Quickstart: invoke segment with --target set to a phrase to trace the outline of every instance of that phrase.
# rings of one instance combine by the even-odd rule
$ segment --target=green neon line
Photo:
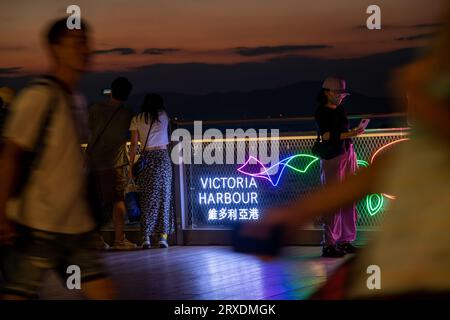
[[[302,173],[306,173],[311,166],[316,162],[320,159],[319,158],[315,156],[306,154],[300,154],[293,157],[286,162],[285,165],[286,166],[297,172]],[[302,170],[295,167],[289,164],[293,159],[297,158],[298,157],[306,157],[314,159]]]
[[[380,212],[383,206],[384,202],[384,197],[381,195],[377,194],[373,194],[366,197],[366,207],[370,215],[373,216]],[[373,204],[373,199],[376,199],[377,204],[374,207]]]
[[[368,165],[370,164],[366,161],[362,160],[357,160],[357,164],[359,168],[359,166],[366,167],[370,166]]]

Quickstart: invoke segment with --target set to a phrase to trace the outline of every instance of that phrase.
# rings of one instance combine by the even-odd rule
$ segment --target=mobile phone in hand
[[[362,119],[357,128],[358,129],[364,129],[364,131],[367,127],[370,121],[370,119]]]

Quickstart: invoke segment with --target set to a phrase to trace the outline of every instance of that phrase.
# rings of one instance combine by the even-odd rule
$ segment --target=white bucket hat
[[[325,89],[339,93],[347,95],[351,95],[350,94],[346,89],[346,82],[344,79],[334,76],[329,76],[331,77],[327,77],[323,83],[322,88]]]

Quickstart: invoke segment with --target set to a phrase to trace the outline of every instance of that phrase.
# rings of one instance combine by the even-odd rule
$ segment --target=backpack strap
[[[118,112],[120,110],[121,106],[118,106],[115,110],[112,115],[108,120],[105,125],[100,132],[90,145],[89,143],[86,149],[86,154],[88,155],[91,153],[95,146],[97,144],[101,137],[109,126],[112,121]]]
[[[32,152],[34,153],[32,167],[35,168],[39,161],[45,148],[46,140],[49,132],[49,128],[54,114],[58,99],[57,89],[54,84],[49,81],[46,81],[42,79],[38,79],[32,82],[29,86],[44,86],[49,88],[50,96],[48,101],[46,114],[39,128],[38,137]]]
[[[48,109],[47,110],[44,118],[39,127],[35,144],[33,150],[24,154],[21,164],[21,173],[12,193],[13,198],[20,198],[33,172],[39,163],[46,146],[46,141],[49,134],[49,129],[56,107],[58,99],[57,88],[51,83],[38,79],[38,80],[31,82],[28,87],[37,86],[44,86],[49,88],[50,95],[49,96],[49,100],[47,104]],[[25,214],[25,205],[24,201],[20,201],[19,215],[24,216]]]

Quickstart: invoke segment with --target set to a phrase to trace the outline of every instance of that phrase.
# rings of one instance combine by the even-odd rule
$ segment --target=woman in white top
[[[160,95],[154,94],[147,94],[140,111],[132,120],[130,125],[131,137],[130,160],[134,164],[138,141],[140,142],[142,151],[140,155],[143,166],[135,178],[140,192],[139,201],[141,212],[141,225],[143,236],[142,248],[151,248],[151,238],[155,235],[159,237],[159,247],[164,248],[168,248],[167,235],[173,231],[173,216],[171,208],[172,194],[172,167],[170,157],[168,153],[167,146],[169,142],[168,133],[169,119],[165,109],[163,99]]]

